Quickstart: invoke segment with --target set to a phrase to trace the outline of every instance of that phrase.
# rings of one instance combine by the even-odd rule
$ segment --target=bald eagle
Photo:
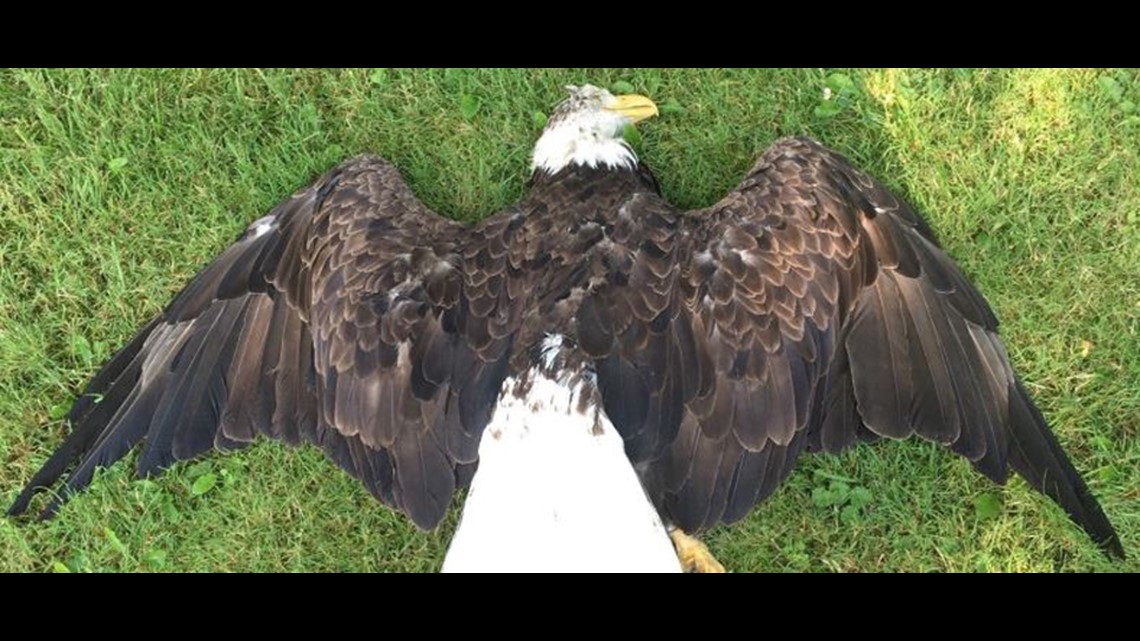
[[[35,494],[68,477],[41,514],[45,517],[141,441],[138,475],[149,476],[213,449],[230,450],[262,437],[319,447],[379,499],[427,530],[439,524],[457,490],[471,486],[444,570],[717,570],[720,566],[692,535],[742,518],[786,479],[803,451],[838,453],[861,441],[918,436],[948,446],[994,482],[1004,483],[1011,469],[1058,503],[1108,554],[1124,556],[1119,538],[1012,369],[988,303],[940,248],[927,224],[912,208],[836,153],[804,137],[780,140],[765,152],[742,183],[711,208],[682,212],[663,199],[653,176],[620,136],[624,127],[658,114],[651,99],[586,86],[569,88],[534,147],[529,193],[515,205],[472,226],[441,217],[418,201],[391,163],[371,155],[341,163],[258,220],[199,274],[96,375],[70,411],[72,433],[19,494],[9,513],[22,514]]]

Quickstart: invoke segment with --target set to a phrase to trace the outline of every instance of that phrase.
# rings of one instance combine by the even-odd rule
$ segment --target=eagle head
[[[644,96],[633,94],[615,96],[605,89],[590,85],[576,86],[571,85],[566,87],[570,95],[555,108],[534,149],[532,170],[554,173],[570,165],[603,166],[614,168],[633,167],[636,163],[637,157],[620,136],[626,126],[659,114],[655,102]]]

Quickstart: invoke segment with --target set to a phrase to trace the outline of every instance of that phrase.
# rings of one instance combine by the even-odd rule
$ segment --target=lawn
[[[673,203],[691,208],[711,204],[737,183],[766,146],[782,135],[809,134],[838,150],[916,204],[997,311],[1012,360],[1117,528],[1131,559],[1109,562],[1057,506],[1018,479],[998,488],[944,449],[918,441],[861,446],[841,457],[805,456],[786,486],[739,524],[710,532],[708,544],[731,571],[1140,571],[1140,110],[1140,72],[1124,70],[692,70],[29,71],[4,69],[0,72],[0,503],[6,506],[68,431],[59,417],[98,367],[252,220],[346,156],[373,151],[394,161],[426,204],[457,219],[477,220],[517,200],[525,189],[531,145],[564,84],[588,82],[647,94],[662,104],[662,116],[643,125],[634,142]],[[158,480],[134,481],[129,458],[98,476],[94,484],[46,524],[0,518],[0,571],[419,571],[439,568],[457,513],[435,533],[422,533],[386,508],[317,451],[264,442],[241,452],[180,464]]]

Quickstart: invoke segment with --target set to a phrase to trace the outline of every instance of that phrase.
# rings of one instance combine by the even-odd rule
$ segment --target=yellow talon
[[[714,557],[705,544],[698,539],[685,533],[679,529],[670,529],[670,535],[683,570],[687,573],[725,573],[726,571],[723,565]]]

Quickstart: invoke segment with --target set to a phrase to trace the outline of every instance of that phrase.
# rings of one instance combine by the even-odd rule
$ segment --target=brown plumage
[[[1010,367],[992,311],[911,209],[838,155],[807,139],[785,139],[768,150],[739,187],[709,209],[684,213],[663,200],[649,171],[572,166],[552,174],[536,172],[528,196],[516,206],[469,227],[440,217],[417,201],[392,165],[374,156],[347,161],[275,209],[205,269],[95,377],[70,414],[75,431],[29,483],[10,511],[23,512],[33,494],[75,468],[45,514],[141,440],[140,476],[211,450],[238,447],[261,435],[291,443],[314,443],[382,500],[427,529],[439,523],[453,495],[475,472],[479,442],[506,379],[534,367],[537,346],[548,333],[564,336],[572,349],[556,365],[589,375],[653,503],[667,520],[689,532],[740,519],[785,480],[803,449],[838,452],[861,440],[918,436],[946,445],[1000,484],[1011,467],[1060,504],[1097,542],[1116,555],[1124,554],[1115,533]]]

